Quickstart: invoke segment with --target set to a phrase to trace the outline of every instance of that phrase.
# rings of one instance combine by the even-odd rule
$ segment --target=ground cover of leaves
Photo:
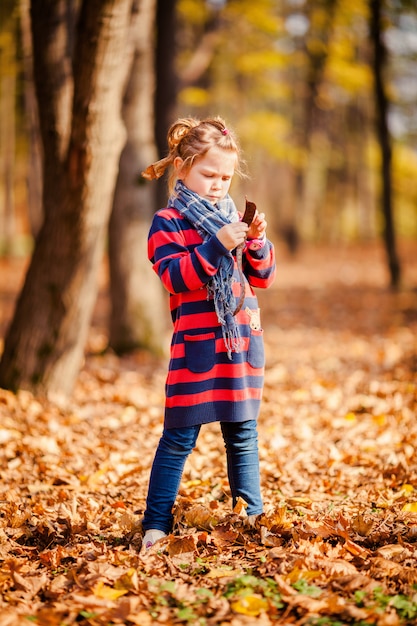
[[[223,446],[217,425],[203,427],[196,449],[187,463],[176,508],[174,533],[141,557],[141,519],[151,461],[161,429],[166,362],[139,353],[122,359],[97,350],[105,343],[106,295],[103,287],[88,344],[88,354],[72,398],[46,400],[21,390],[16,396],[0,389],[0,626],[19,626],[30,623],[46,626],[184,624],[233,626],[283,624],[337,625],[354,624],[385,626],[417,623],[417,264],[416,243],[403,243],[401,251],[404,268],[404,285],[396,294],[388,291],[383,251],[377,246],[331,250],[303,249],[294,260],[278,247],[279,273],[274,287],[260,295],[267,353],[264,400],[259,425],[261,467],[265,512],[253,529],[246,526],[243,502],[231,512]],[[0,292],[4,306],[0,320],[3,332],[23,269],[20,262],[3,260],[0,264]]]

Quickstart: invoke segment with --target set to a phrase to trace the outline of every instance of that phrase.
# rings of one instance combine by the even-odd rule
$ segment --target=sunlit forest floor
[[[140,353],[121,359],[100,351],[105,343],[108,303],[105,270],[83,367],[72,398],[46,401],[22,391],[17,396],[0,389],[0,626],[40,625],[179,624],[215,626],[290,624],[332,625],[355,624],[385,626],[417,623],[417,242],[402,242],[403,286],[397,293],[389,291],[384,251],[380,246],[303,248],[294,259],[278,245],[278,277],[272,289],[259,293],[267,353],[264,400],[259,423],[261,467],[265,512],[254,529],[246,527],[244,506],[231,512],[223,446],[217,424],[203,427],[196,449],[188,460],[175,513],[175,531],[142,558],[140,521],[144,506],[149,470],[162,425],[166,360],[156,361]],[[23,274],[22,260],[0,260],[0,335],[4,333]]]

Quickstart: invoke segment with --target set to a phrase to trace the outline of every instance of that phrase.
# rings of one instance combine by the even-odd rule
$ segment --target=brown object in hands
[[[236,249],[236,256],[237,264],[239,275],[241,288],[241,292],[239,300],[235,310],[233,314],[235,316],[241,309],[244,301],[245,295],[245,284],[242,266],[242,259],[243,249],[246,242],[242,242]],[[245,222],[249,227],[252,222],[256,212],[256,204],[250,201],[246,200],[245,211],[241,221]]]

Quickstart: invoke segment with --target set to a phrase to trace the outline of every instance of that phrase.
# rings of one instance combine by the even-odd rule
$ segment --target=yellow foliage
[[[272,0],[258,0],[258,2],[237,0],[233,2],[228,2],[225,10],[225,14],[230,16],[232,23],[236,25],[236,19],[243,19],[248,22],[251,28],[262,33],[269,34],[275,36],[284,29],[282,18],[276,14],[276,3]]]
[[[179,0],[177,7],[177,11],[182,18],[189,23],[196,25],[204,25],[207,20],[208,11],[206,3],[202,2],[195,2],[195,0]]]
[[[128,589],[115,589],[109,586],[104,584],[103,581],[99,581],[94,588],[93,592],[96,597],[101,598],[108,600],[115,600],[124,595],[128,593]]]
[[[325,43],[322,39],[315,37],[307,40],[306,45],[306,46],[308,50],[311,54],[316,55],[325,54],[327,50],[327,47]]]
[[[179,94],[179,99],[180,103],[186,106],[198,107],[202,107],[206,106],[209,100],[209,94],[207,90],[202,88],[194,87],[189,87],[182,90]]]
[[[309,581],[319,578],[324,573],[320,570],[303,570],[296,566],[285,578],[292,584],[296,582],[301,579]]]
[[[404,512],[417,513],[417,502],[409,502],[404,505],[402,509]]]
[[[253,50],[239,56],[236,62],[235,68],[244,74],[251,74],[254,72],[259,72],[267,69],[271,69],[286,66],[287,60],[282,54],[272,50],[267,51],[263,50],[261,51]]]
[[[242,141],[244,143],[260,146],[265,149],[267,153],[278,160],[287,161],[298,164],[302,158],[302,152],[296,147],[290,145],[286,137],[290,131],[290,122],[287,117],[270,111],[258,111],[247,116],[241,120],[237,130]]]
[[[346,58],[333,54],[328,58],[327,73],[328,80],[343,88],[346,92],[353,94],[365,92],[371,88],[372,82],[372,73],[370,68],[364,64],[355,64]]]
[[[267,611],[268,607],[268,601],[256,594],[251,595],[246,595],[241,597],[231,604],[231,607],[234,612],[245,615],[254,617],[259,615],[263,611]]]
[[[376,415],[372,416],[372,418],[373,422],[379,426],[384,426],[386,423],[386,415],[384,414],[378,414],[380,415]]]
[[[355,422],[356,420],[356,416],[354,412],[349,412],[345,415],[345,419],[348,421]]]

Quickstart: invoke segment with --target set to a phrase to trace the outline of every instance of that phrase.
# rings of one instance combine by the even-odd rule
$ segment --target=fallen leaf
[[[266,600],[260,596],[254,594],[252,595],[245,595],[239,598],[235,601],[231,603],[231,607],[234,612],[245,615],[255,617],[259,615],[262,612],[267,610],[269,606],[267,600]]]
[[[108,600],[115,600],[129,592],[127,589],[118,589],[110,587],[102,582],[104,581],[99,581],[95,587],[94,586],[93,592],[96,597],[101,598]]]

